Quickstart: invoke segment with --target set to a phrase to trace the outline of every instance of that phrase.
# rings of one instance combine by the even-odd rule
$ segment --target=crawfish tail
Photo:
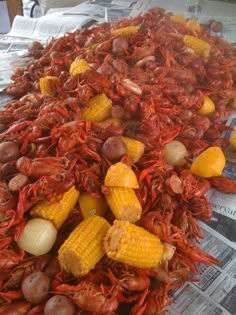
[[[211,182],[212,187],[221,192],[226,193],[236,193],[236,181],[235,181],[229,177],[225,176],[216,176],[209,178],[210,184]]]

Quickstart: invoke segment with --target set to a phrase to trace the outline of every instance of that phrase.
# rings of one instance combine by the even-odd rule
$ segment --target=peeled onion
[[[22,249],[31,254],[37,256],[45,254],[49,252],[53,246],[56,240],[57,235],[57,231],[52,222],[44,219],[38,218],[34,218],[27,222],[22,232],[18,241],[18,246]]]
[[[175,140],[172,141],[164,146],[164,153],[163,157],[166,162],[172,165],[177,166],[182,166],[186,163],[186,159],[188,156],[188,152],[184,144],[179,141]]]

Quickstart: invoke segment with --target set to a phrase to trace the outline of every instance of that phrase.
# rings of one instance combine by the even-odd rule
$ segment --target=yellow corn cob
[[[75,60],[71,63],[69,73],[70,71],[70,75],[74,75],[79,74],[87,70],[91,69],[91,68],[85,59],[79,59]]]
[[[109,117],[112,106],[112,101],[103,93],[92,97],[89,101],[89,106],[86,106],[81,109],[81,114],[83,119],[87,121],[94,121],[99,122],[104,120]]]
[[[180,24],[185,24],[186,21],[184,16],[182,15],[171,15],[170,18],[172,21]]]
[[[132,223],[136,222],[140,219],[142,211],[142,207],[133,189],[132,188],[122,187],[109,187],[110,193],[105,196],[107,202],[113,214],[117,219],[132,222]]]
[[[211,47],[209,43],[198,38],[190,35],[184,35],[183,40],[184,44],[188,47],[192,49],[197,55],[205,58],[209,57]]]
[[[53,81],[56,84],[60,83],[60,79],[58,77],[54,76],[45,76],[47,77],[40,78],[39,83],[40,91],[42,95],[50,93],[50,85],[49,81]]]
[[[132,169],[129,166],[122,162],[118,162],[110,166],[106,174],[104,181],[105,186],[111,187],[117,187],[115,186],[122,187],[126,187],[135,189],[139,188],[139,184],[136,175]]]
[[[35,205],[32,209],[30,213],[33,217],[39,217],[51,221],[58,230],[63,224],[69,215],[71,211],[74,207],[79,197],[79,193],[75,188],[73,185],[66,193],[65,192],[59,201],[55,201],[55,199],[51,202],[46,201],[42,201]]]
[[[82,214],[84,218],[87,218],[88,216],[95,215],[104,216],[105,213],[107,209],[107,204],[104,198],[103,197],[99,198],[96,198],[92,196],[87,192],[82,192],[80,195],[79,199],[79,203]]]
[[[111,227],[108,231],[104,239],[104,245],[105,251],[108,257],[126,264],[140,268],[152,268],[158,265],[162,258],[163,252],[163,246],[159,238],[144,229],[126,221],[115,220],[114,224]]]
[[[194,30],[199,32],[201,29],[200,23],[198,21],[194,19],[191,19],[187,21],[186,24],[185,23],[187,29]]]
[[[96,263],[104,256],[105,252],[103,246],[103,239],[109,228],[110,224],[103,218],[99,216],[94,215],[87,218],[78,225],[68,238],[59,249],[58,256],[59,262],[61,269],[68,273],[72,274],[76,277],[80,277],[85,275],[92,269],[93,269]]]
[[[133,164],[134,163],[135,163],[140,159],[144,152],[144,144],[141,142],[135,139],[129,138],[130,137],[121,136],[122,141],[126,144],[127,148],[127,153],[130,158]]]
[[[129,26],[125,27],[116,29],[114,29],[111,31],[112,35],[128,35],[136,33],[139,31],[139,26]]]

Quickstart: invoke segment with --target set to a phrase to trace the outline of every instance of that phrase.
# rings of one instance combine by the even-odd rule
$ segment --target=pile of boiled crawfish
[[[31,59],[24,68],[17,68],[12,76],[12,83],[3,91],[14,98],[0,112],[0,143],[9,142],[17,144],[17,148],[10,149],[0,157],[1,166],[0,199],[0,235],[1,239],[0,264],[0,314],[43,314],[46,301],[58,292],[58,287],[63,284],[67,285],[68,290],[62,293],[75,305],[72,314],[132,314],[141,315],[162,314],[171,301],[170,292],[188,281],[195,281],[198,274],[198,263],[214,264],[217,260],[201,250],[196,244],[203,236],[197,220],[210,220],[213,211],[204,194],[212,187],[224,192],[236,193],[236,184],[230,179],[220,175],[206,180],[190,173],[191,161],[209,146],[218,146],[224,151],[229,144],[229,140],[221,137],[222,131],[231,129],[222,122],[236,110],[230,105],[236,96],[236,48],[220,37],[211,35],[208,30],[195,31],[171,20],[171,15],[160,8],[155,8],[142,15],[115,23],[104,23],[96,25],[89,29],[78,30],[57,39],[51,39],[44,48],[31,49]],[[164,242],[174,245],[176,249],[172,259],[153,270],[138,269],[104,258],[84,278],[78,279],[61,271],[57,259],[57,249],[82,219],[80,208],[76,206],[60,230],[56,243],[50,253],[40,256],[33,256],[19,249],[16,242],[30,217],[29,210],[39,201],[63,194],[74,185],[80,192],[86,191],[97,198],[106,192],[103,185],[105,174],[112,162],[102,154],[102,145],[108,138],[122,135],[139,140],[145,144],[144,155],[133,165],[125,155],[120,159],[131,166],[139,179],[139,188],[136,193],[141,203],[143,211],[140,221],[136,223],[157,235]],[[87,105],[90,97],[104,92],[112,101],[111,118],[120,118],[123,124],[117,125],[112,123],[85,121],[81,118],[80,109]],[[46,299],[40,303],[29,303],[22,294],[22,282],[29,274],[36,271],[41,271],[50,278],[50,288]],[[184,167],[176,167],[165,162],[163,158],[163,146],[173,140],[179,140],[185,145],[189,154]],[[209,58],[199,57],[186,47],[181,38],[187,34],[195,36],[209,43],[211,47]],[[58,77],[61,83],[53,86],[48,94],[40,95],[39,79],[49,75]],[[216,105],[216,110],[210,116],[201,116],[197,113],[205,95],[210,96]],[[69,71],[70,65],[77,58],[86,60],[92,69],[71,77]],[[113,35],[111,29],[139,25],[139,32],[127,35]],[[105,216],[110,222],[114,219],[109,211]]]

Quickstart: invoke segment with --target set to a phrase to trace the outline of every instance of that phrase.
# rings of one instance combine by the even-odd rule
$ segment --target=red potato
[[[55,295],[49,299],[46,304],[44,310],[44,315],[56,315],[54,314],[61,315],[74,315],[75,313],[75,307],[71,301],[65,296],[61,295]]]
[[[18,158],[20,154],[19,149],[16,143],[12,141],[6,141],[1,143],[0,144],[0,163],[5,163],[14,160],[18,159]]]
[[[33,304],[38,304],[45,300],[48,295],[50,284],[50,280],[48,276],[44,273],[40,271],[36,272],[34,272],[30,274],[23,280],[22,285],[22,291],[24,296],[27,301]]]

